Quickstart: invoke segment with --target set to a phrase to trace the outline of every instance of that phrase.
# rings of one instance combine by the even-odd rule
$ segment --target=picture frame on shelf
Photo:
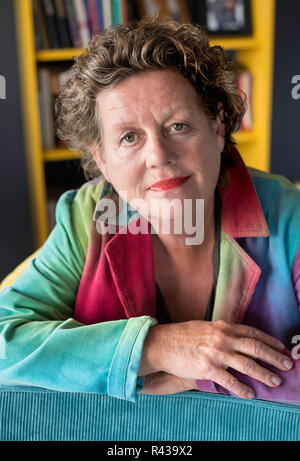
[[[226,37],[237,36],[248,36],[252,35],[252,25],[251,4],[250,0],[200,0],[200,5],[201,12],[200,16],[201,20],[201,26],[204,27],[209,35]]]

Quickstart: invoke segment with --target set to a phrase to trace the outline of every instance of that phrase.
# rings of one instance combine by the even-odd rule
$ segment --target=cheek
[[[204,143],[206,142],[194,146],[193,153],[190,157],[190,161],[194,165],[196,169],[200,169],[205,172],[209,174],[209,173],[214,174],[219,171],[221,159],[221,155],[217,146],[208,142]]]
[[[137,197],[141,196],[143,191],[143,170],[136,165],[136,163],[127,162],[126,164],[119,165],[119,162],[116,166],[113,161],[107,166],[107,170],[112,183],[117,191],[126,191],[128,198]]]

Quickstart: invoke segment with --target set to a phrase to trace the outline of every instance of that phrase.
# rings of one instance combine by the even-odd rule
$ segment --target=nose
[[[146,167],[149,168],[161,167],[170,164],[174,163],[176,156],[174,150],[174,146],[171,146],[163,135],[158,133],[148,138],[145,148],[145,157]]]

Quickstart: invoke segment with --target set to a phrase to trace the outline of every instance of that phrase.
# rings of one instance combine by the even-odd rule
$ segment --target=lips
[[[155,191],[164,191],[176,188],[188,180],[190,176],[186,176],[188,177],[176,177],[160,181],[154,184],[150,187],[150,190]]]

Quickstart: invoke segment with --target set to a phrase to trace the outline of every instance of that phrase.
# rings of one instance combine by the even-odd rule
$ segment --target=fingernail
[[[278,377],[272,377],[271,381],[272,379],[272,381],[275,385],[279,385],[281,383],[281,379]]]
[[[290,360],[286,359],[283,361],[283,364],[285,368],[289,369],[291,368],[293,364]]]

